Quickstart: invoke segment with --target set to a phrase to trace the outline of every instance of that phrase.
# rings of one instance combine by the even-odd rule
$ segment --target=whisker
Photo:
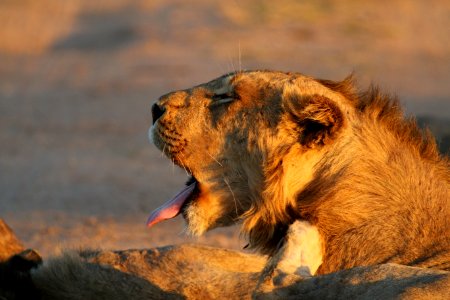
[[[165,141],[164,144],[161,154],[161,157],[163,157],[165,153],[165,151],[164,153],[167,144],[166,143]]]
[[[174,169],[175,171],[175,163],[173,158],[171,156],[170,159],[172,163],[172,174],[176,173],[175,172]],[[171,149],[172,148],[168,145],[167,145],[169,153],[170,152],[172,152]]]
[[[223,180],[227,186],[231,193],[234,201],[236,214],[238,217],[239,213],[238,215],[237,201],[233,191],[232,191],[231,187],[228,182],[225,178],[224,176]],[[239,203],[240,207],[242,206],[240,202]]]
[[[187,235],[188,231],[187,227],[185,225],[180,231],[178,234],[178,236]]]
[[[236,69],[233,62],[231,55],[228,53],[228,56],[229,62],[231,65],[232,71],[235,72],[236,70]]]
[[[179,161],[182,167],[185,171],[187,176],[191,176],[190,175],[181,158],[179,158]],[[180,155],[182,155],[181,152]]]
[[[241,55],[241,48],[240,39],[238,42],[238,51],[239,67],[239,73],[242,73]]]
[[[222,167],[224,166],[215,158],[208,152],[206,152],[216,163]]]

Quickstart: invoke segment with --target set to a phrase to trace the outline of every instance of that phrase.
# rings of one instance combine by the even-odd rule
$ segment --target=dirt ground
[[[220,229],[197,239],[185,237],[181,217],[148,229],[144,226],[148,214],[183,186],[187,174],[173,166],[147,140],[147,130],[151,122],[150,105],[162,94],[209,80],[229,71],[243,69],[274,69],[300,72],[317,77],[340,80],[353,71],[363,88],[373,81],[389,92],[398,94],[408,113],[418,115],[421,124],[429,126],[437,134],[442,151],[448,151],[450,144],[450,2],[434,0],[320,1],[269,0],[233,1],[182,0],[116,1],[3,0],[0,6],[0,214],[26,244],[47,256],[64,247],[98,247],[116,249],[151,247],[188,241],[241,249],[245,245],[236,228]]]

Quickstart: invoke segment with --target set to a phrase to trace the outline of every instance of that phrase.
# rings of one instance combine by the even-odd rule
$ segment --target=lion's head
[[[353,107],[350,100],[316,80],[297,73],[286,73],[266,71],[248,71],[228,74],[204,84],[162,96],[152,108],[153,122],[149,135],[154,144],[179,166],[186,169],[192,176],[185,189],[173,199],[153,213],[149,220],[149,225],[174,216],[181,212],[186,219],[189,231],[196,235],[219,226],[226,226],[242,220],[244,233],[248,234],[251,246],[263,249],[279,241],[272,238],[298,217],[294,195],[313,179],[315,165],[337,141],[346,142],[337,137],[346,129],[346,120],[351,118]]]

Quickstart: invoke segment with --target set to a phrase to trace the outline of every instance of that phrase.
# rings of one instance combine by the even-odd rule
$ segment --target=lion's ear
[[[290,96],[287,102],[287,109],[292,116],[299,127],[299,140],[301,144],[307,147],[312,148],[330,143],[343,126],[344,122],[343,113],[333,100],[321,95],[308,95],[299,97],[294,96]]]

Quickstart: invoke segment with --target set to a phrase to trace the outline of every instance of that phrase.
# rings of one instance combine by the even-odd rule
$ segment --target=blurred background
[[[400,97],[408,114],[417,115],[420,125],[430,127],[437,136],[442,151],[447,152],[450,146],[450,1],[441,0],[385,0],[357,1],[329,0],[279,1],[135,0],[0,0],[0,215],[15,231],[28,247],[33,247],[46,257],[62,247],[97,247],[117,249],[150,247],[183,242],[198,242],[217,246],[241,248],[245,245],[236,228],[220,229],[198,239],[188,238],[183,233],[183,222],[180,217],[147,229],[145,223],[148,213],[180,190],[187,175],[174,166],[147,142],[147,131],[151,122],[150,105],[162,94],[204,82],[227,72],[240,69],[272,69],[301,72],[316,77],[338,80],[354,72],[362,89],[372,82]]]

